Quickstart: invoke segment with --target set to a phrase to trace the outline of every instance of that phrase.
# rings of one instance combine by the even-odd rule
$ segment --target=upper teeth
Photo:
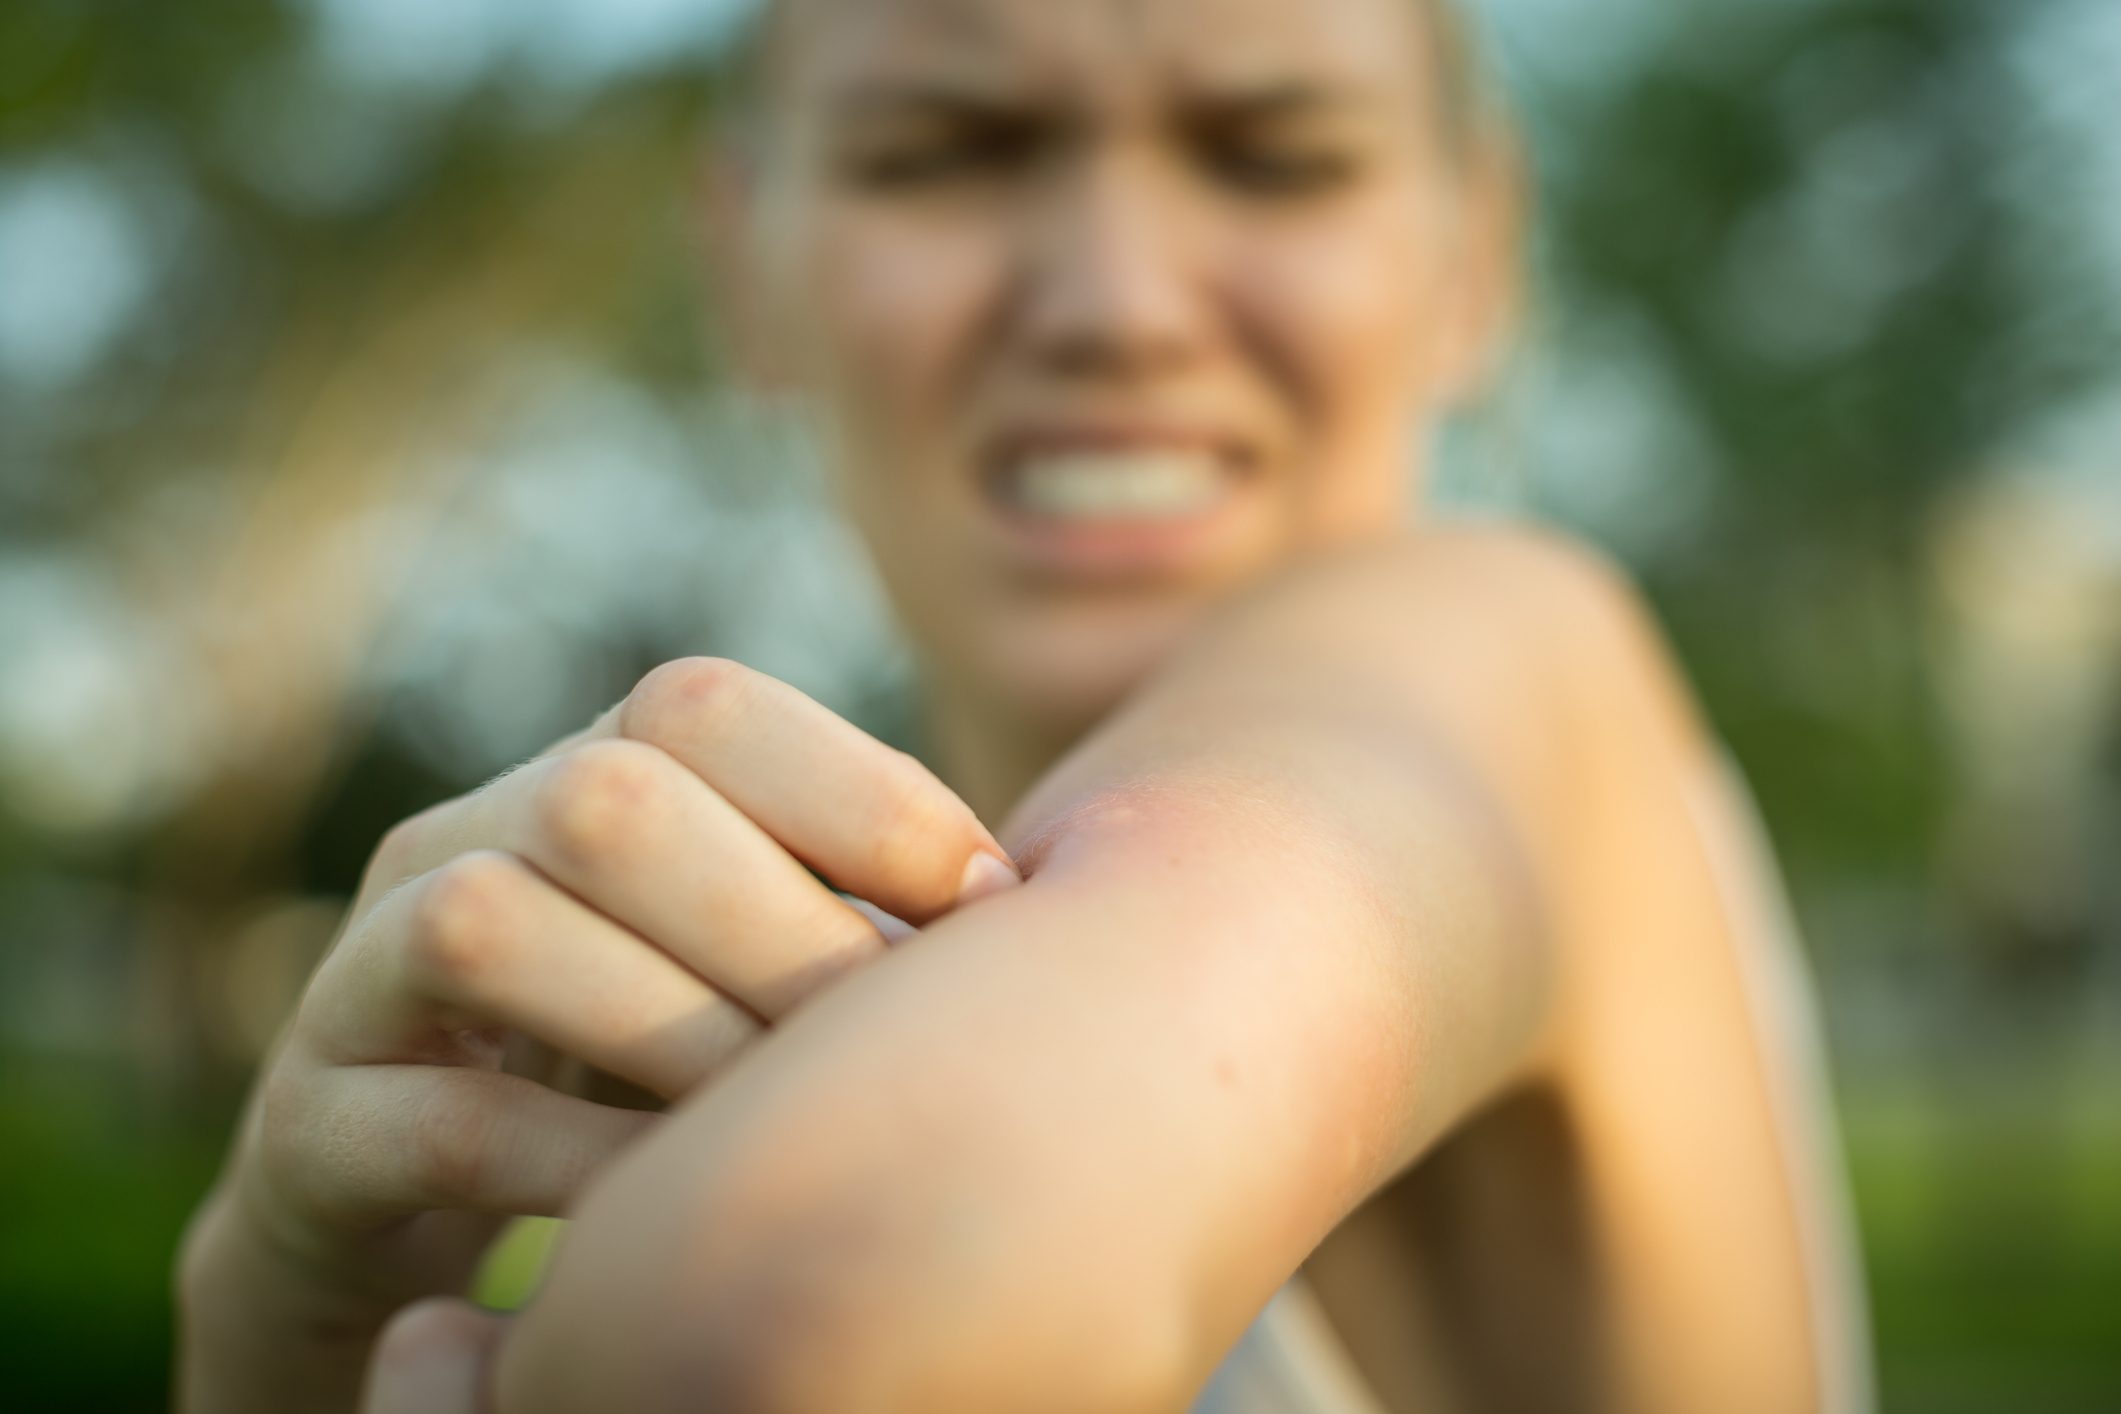
[[[1211,455],[1194,451],[1101,451],[1039,455],[1020,464],[1010,482],[1012,498],[1019,507],[1039,515],[1061,518],[1172,518],[1192,513],[1213,503],[1224,491],[1220,466]]]

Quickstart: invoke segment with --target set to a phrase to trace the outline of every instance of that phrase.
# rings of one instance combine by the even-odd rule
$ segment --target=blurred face
[[[844,497],[938,686],[961,701],[1065,732],[1102,712],[1218,600],[1298,556],[1385,532],[1404,518],[1415,447],[1477,353],[1482,269],[1461,167],[1446,147],[1426,27],[1413,0],[788,0],[777,37],[771,129],[752,203],[751,318],[781,369],[826,410]]]

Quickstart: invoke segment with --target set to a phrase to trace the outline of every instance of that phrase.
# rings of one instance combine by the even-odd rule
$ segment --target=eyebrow
[[[1297,79],[1279,80],[1206,89],[1189,96],[1184,105],[1200,117],[1224,121],[1270,121],[1278,118],[1368,110],[1379,101],[1372,91],[1361,86]]]
[[[938,79],[911,79],[903,80],[868,80],[852,86],[831,98],[830,109],[837,119],[854,122],[911,111],[969,114],[1009,113],[1047,105],[1029,100],[1021,88]]]
[[[1021,115],[1028,111],[1061,107],[1048,96],[1029,94],[1023,87],[938,78],[866,79],[834,97],[830,105],[834,119],[853,125],[910,112],[972,117]],[[1279,80],[1203,88],[1185,94],[1179,104],[1191,120],[1215,123],[1264,122],[1312,114],[1367,110],[1377,103],[1377,95],[1359,86],[1322,84],[1311,80]]]

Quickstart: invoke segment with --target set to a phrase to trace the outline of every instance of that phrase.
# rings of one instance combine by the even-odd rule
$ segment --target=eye
[[[1002,122],[931,124],[900,133],[888,133],[852,143],[841,164],[847,179],[860,188],[884,192],[1002,180],[1015,176],[1034,163],[1042,145],[1040,135],[1031,125]]]
[[[1205,144],[1204,165],[1217,180],[1244,194],[1272,198],[1293,198],[1326,194],[1350,184],[1361,171],[1359,156],[1341,144],[1238,137],[1214,140]]]

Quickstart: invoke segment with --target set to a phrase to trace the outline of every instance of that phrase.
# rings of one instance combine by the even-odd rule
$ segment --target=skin
[[[1294,8],[1279,0],[1061,5],[951,0],[866,5],[810,0],[785,6],[772,69],[779,98],[755,174],[723,185],[718,217],[729,289],[757,299],[744,313],[752,359],[809,394],[829,421],[845,510],[861,530],[918,650],[950,778],[985,817],[998,819],[1048,764],[1234,591],[1304,556],[1378,537],[1407,522],[1423,432],[1484,365],[1504,302],[1509,190],[1491,160],[1469,174],[1443,145],[1436,95],[1423,82],[1427,32],[1416,7],[1391,0]],[[978,489],[984,454],[1013,429],[1137,417],[1211,430],[1243,446],[1257,481],[1240,522],[1204,563],[1124,593],[1069,592],[1030,572],[994,543]]]
[[[530,1414],[583,1410],[1160,1410],[1182,1408],[1272,1293],[1301,1266],[1386,1407],[1778,1411],[1851,1405],[1861,1370],[1815,1336],[1842,1296],[1817,1255],[1823,1172],[1787,1121],[1798,1039],[1764,1021],[1754,972],[1773,889],[1729,783],[1632,590],[1582,548],[1522,529],[1407,528],[1416,447],[1484,367],[1511,300],[1511,190],[1501,153],[1444,141],[1426,29],[1400,0],[796,0],[777,15],[767,131],[716,178],[716,250],[756,377],[802,390],[830,419],[844,495],[923,658],[940,781],[775,683],[727,663],[677,663],[539,761],[393,831],[262,1080],[241,1137],[180,1263],[186,1409],[352,1409],[371,1348],[370,1413]],[[989,457],[1026,428],[1118,422],[1208,433],[1245,473],[1209,547],[1155,571],[1073,575],[1017,556],[979,488]],[[446,1301],[502,1213],[565,1211],[576,1219],[536,1304],[512,1323]],[[550,1064],[564,1055],[671,1102],[661,1116],[620,1108]],[[898,942],[795,865],[919,924]],[[966,863],[1001,850],[1022,870],[963,896]]]
[[[724,660],[684,660],[658,669],[596,723],[485,787],[400,823],[379,845],[343,926],[266,1061],[223,1174],[189,1228],[179,1263],[179,1408],[351,1409],[376,1334],[395,1310],[423,1296],[460,1292],[506,1216],[566,1212],[598,1169],[655,1127],[657,1115],[599,1100],[657,1105],[699,1089],[807,997],[882,954],[895,928],[844,902],[809,872],[921,922],[1018,880],[991,835],[935,776],[784,685]],[[789,775],[830,783],[830,791],[786,792]]]

